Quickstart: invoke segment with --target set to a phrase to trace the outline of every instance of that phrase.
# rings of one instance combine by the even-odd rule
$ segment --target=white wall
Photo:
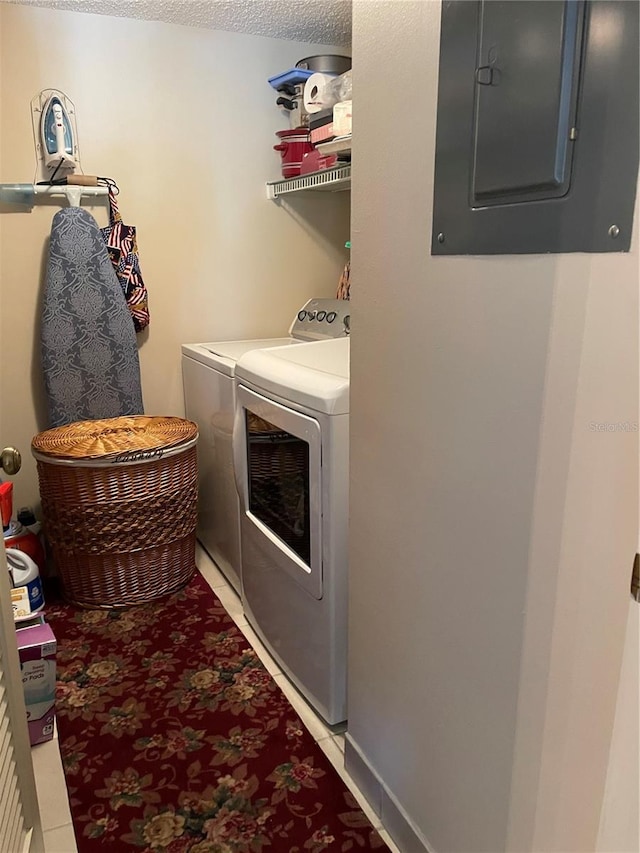
[[[411,822],[438,853],[585,851],[595,849],[607,768],[628,609],[628,590],[638,524],[638,433],[592,431],[591,422],[638,421],[638,235],[631,254],[476,257],[431,257],[430,248],[440,15],[439,3],[354,2],[354,88],[356,95],[352,205],[353,318],[357,333],[352,340],[349,735]]]
[[[616,711],[597,848],[598,853],[636,853],[640,848],[640,698],[639,684],[640,662],[640,608],[635,601],[630,601],[624,652],[621,670]]]
[[[148,414],[183,414],[179,345],[183,342],[281,335],[298,307],[310,296],[334,296],[346,254],[343,245],[348,236],[348,199],[345,194],[293,200],[288,207],[266,201],[265,181],[280,176],[280,155],[272,150],[276,130],[289,126],[275,105],[275,94],[265,80],[311,52],[326,52],[328,47],[156,23],[0,4],[1,42],[0,181],[31,182],[35,163],[29,106],[31,98],[44,87],[63,89],[76,104],[83,171],[115,177],[121,188],[120,202],[125,221],[137,225],[142,272],[149,291],[152,326],[140,339],[144,402]],[[26,463],[16,482],[16,505],[34,501],[38,491],[28,446],[34,433],[47,426],[39,364],[37,326],[48,235],[55,207],[40,207],[28,213],[2,211],[0,352],[5,386],[0,426],[3,442],[20,445]],[[105,207],[93,208],[100,225],[106,223]]]

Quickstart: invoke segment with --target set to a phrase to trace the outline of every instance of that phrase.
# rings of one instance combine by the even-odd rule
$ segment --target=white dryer
[[[199,482],[198,519],[198,539],[240,595],[240,513],[233,471],[232,436],[235,402],[234,375],[237,361],[244,353],[266,347],[286,346],[325,338],[329,335],[346,335],[348,327],[349,302],[332,299],[311,299],[299,310],[291,323],[288,336],[280,338],[216,342],[182,345],[182,369],[186,417],[197,423],[199,430],[198,455]]]
[[[242,599],[246,617],[295,685],[330,725],[346,720],[347,586],[349,375],[349,338],[341,338],[292,347],[254,351],[242,355],[236,366],[236,410],[233,440],[235,467],[241,510],[242,572]]]

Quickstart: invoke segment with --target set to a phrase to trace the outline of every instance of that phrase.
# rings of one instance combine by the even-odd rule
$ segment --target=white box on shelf
[[[334,136],[338,137],[347,136],[352,134],[352,100],[336,103],[333,108],[333,130]]]

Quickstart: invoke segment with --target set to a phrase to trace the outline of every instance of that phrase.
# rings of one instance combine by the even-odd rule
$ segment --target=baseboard
[[[377,816],[382,817],[382,783],[347,730],[345,734],[345,768],[358,787]]]
[[[367,800],[369,804],[382,821],[389,834],[402,853],[436,853],[412,821],[380,778],[348,731],[345,736],[345,768]]]

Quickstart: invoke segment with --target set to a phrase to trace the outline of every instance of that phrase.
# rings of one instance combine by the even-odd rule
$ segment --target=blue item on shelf
[[[313,71],[294,68],[268,79],[268,83],[275,89],[278,90],[282,87],[288,85],[297,85],[305,83],[306,81],[313,73]]]

